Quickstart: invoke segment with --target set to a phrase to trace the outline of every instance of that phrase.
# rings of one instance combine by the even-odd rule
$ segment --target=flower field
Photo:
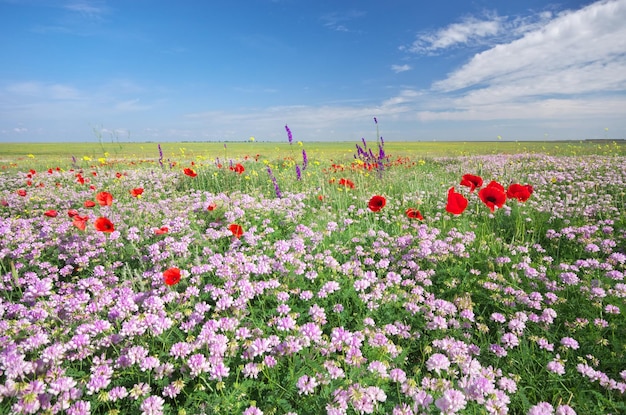
[[[72,163],[42,165],[37,156],[2,165],[0,181],[0,413],[5,414],[396,414],[626,414],[626,217],[626,158],[615,155],[562,156],[525,154],[422,158],[386,152],[383,141],[358,143],[349,158],[323,159],[293,140],[288,128],[289,150],[279,157],[263,154],[197,160],[164,158],[154,143],[154,159],[133,162],[76,156]]]

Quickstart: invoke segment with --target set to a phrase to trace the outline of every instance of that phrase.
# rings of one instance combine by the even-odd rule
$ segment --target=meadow
[[[626,414],[626,281],[626,220],[624,216],[626,161],[621,143],[386,143],[379,138],[355,143],[301,143],[289,131],[284,143],[181,143],[13,144],[0,147],[0,414],[292,414],[502,414],[555,415]]]

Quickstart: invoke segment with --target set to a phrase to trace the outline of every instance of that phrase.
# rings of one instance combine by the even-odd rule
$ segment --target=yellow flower
[[[102,157],[100,158],[98,158],[98,162],[102,164],[105,164],[106,162],[106,158]]]
[[[302,141],[298,141],[297,143],[301,148],[303,145]]]
[[[88,156],[84,156],[83,159],[85,161],[91,161],[92,159]]]
[[[32,154],[28,154],[27,157],[29,158],[33,158],[34,160],[35,156]]]
[[[252,135],[249,139],[250,142],[254,142],[255,141],[255,137],[253,136]]]

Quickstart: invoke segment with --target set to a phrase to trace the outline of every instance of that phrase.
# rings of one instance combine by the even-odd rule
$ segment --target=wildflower
[[[486,187],[482,189],[477,193],[482,202],[493,212],[495,207],[502,208],[502,207],[506,201],[506,194],[497,186],[491,184]]]
[[[95,206],[96,204],[95,202],[91,200],[88,200],[84,202],[84,207],[87,208],[91,208]]]
[[[56,217],[58,214],[59,213],[55,210],[49,210],[45,212],[44,215],[48,217]]]
[[[113,197],[111,193],[102,191],[104,192],[99,192],[96,196],[96,200],[100,206],[111,206],[113,201]]]
[[[191,177],[196,177],[197,175],[197,174],[193,169],[189,168],[184,168],[183,173],[188,176]]]
[[[435,353],[427,360],[426,365],[427,370],[434,371],[438,374],[443,370],[447,370],[450,366],[450,362],[448,358],[444,355],[440,353]]]
[[[289,125],[285,125],[285,129],[287,133],[288,137],[288,141],[290,145],[292,144],[293,140],[292,132],[291,131],[288,126]]]
[[[302,375],[298,380],[296,384],[298,388],[298,393],[301,395],[308,395],[313,393],[315,388],[318,384],[318,383],[315,377],[310,377],[306,375]]]
[[[508,188],[506,192],[506,196],[511,199],[516,199],[520,202],[524,202],[530,198],[532,191],[532,187],[529,188],[529,185],[526,186],[514,183],[516,184],[511,184]]]
[[[84,231],[86,227],[86,222],[90,219],[86,216],[82,216],[76,215],[74,216],[73,217],[73,225],[79,229],[79,230]]]
[[[462,392],[454,389],[449,389],[444,391],[443,396],[435,401],[435,406],[441,410],[445,414],[454,414],[461,410],[465,408],[467,402],[465,397]]]
[[[233,167],[230,167],[231,170],[239,174],[242,174],[245,170],[244,166],[242,164],[238,163]]]
[[[17,192],[18,195],[22,197],[25,197],[27,194],[26,190],[22,189],[19,189]]]
[[[151,395],[142,402],[140,407],[142,411],[142,415],[159,415],[163,414],[163,406],[165,402],[164,399],[159,396]]]
[[[570,348],[575,350],[579,348],[579,343],[574,339],[570,337],[563,337],[560,342],[562,346],[566,348]]]
[[[97,230],[103,232],[110,233],[114,231],[114,225],[108,218],[104,217],[101,217],[95,220],[94,225],[96,229]]]
[[[170,268],[163,272],[163,278],[166,285],[171,286],[175,285],[179,282],[181,278],[181,274],[180,269],[173,267],[175,268]]]
[[[375,195],[369,200],[368,204],[368,208],[373,212],[377,212],[381,210],[386,204],[386,199],[382,196],[378,195]]]
[[[143,194],[144,190],[143,188],[135,188],[130,190],[130,193],[132,197],[136,198]]]
[[[158,229],[155,229],[155,234],[158,235],[165,234],[169,232],[169,228],[164,226]]]
[[[422,215],[419,210],[412,208],[408,208],[405,213],[407,217],[413,219],[424,220],[424,219]]]
[[[244,233],[243,228],[239,225],[234,223],[229,225],[229,229],[236,238],[240,238],[243,234]]]
[[[527,415],[550,415],[554,414],[554,409],[550,403],[545,402],[541,402],[531,407]]]
[[[466,174],[462,176],[462,181],[461,179],[460,185],[465,186],[470,188],[470,192],[474,192],[475,188],[480,188],[483,184],[483,179],[479,176],[474,175],[470,174]]]
[[[343,178],[339,180],[339,185],[341,185],[353,189],[355,188],[355,184],[351,180]]]
[[[456,192],[453,186],[448,191],[448,199],[446,207],[446,211],[453,214],[457,215],[462,213],[466,209],[468,202],[466,198],[461,194]]]
[[[212,202],[213,203],[209,203],[208,207],[207,205],[207,210],[210,211],[211,211],[215,210],[217,206],[216,203]]]

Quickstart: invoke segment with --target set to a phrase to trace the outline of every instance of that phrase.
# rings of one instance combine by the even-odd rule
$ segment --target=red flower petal
[[[368,207],[371,211],[376,212],[380,211],[386,204],[386,200],[383,196],[377,195],[375,195],[370,199],[368,203]]]
[[[163,274],[164,283],[169,286],[172,286],[176,284],[180,281],[181,277],[180,269],[173,267],[175,268],[170,268],[164,271]]]
[[[448,199],[446,207],[446,211],[456,215],[460,214],[467,208],[468,202],[467,200],[462,194],[455,192],[454,187],[451,187],[448,192]]]

